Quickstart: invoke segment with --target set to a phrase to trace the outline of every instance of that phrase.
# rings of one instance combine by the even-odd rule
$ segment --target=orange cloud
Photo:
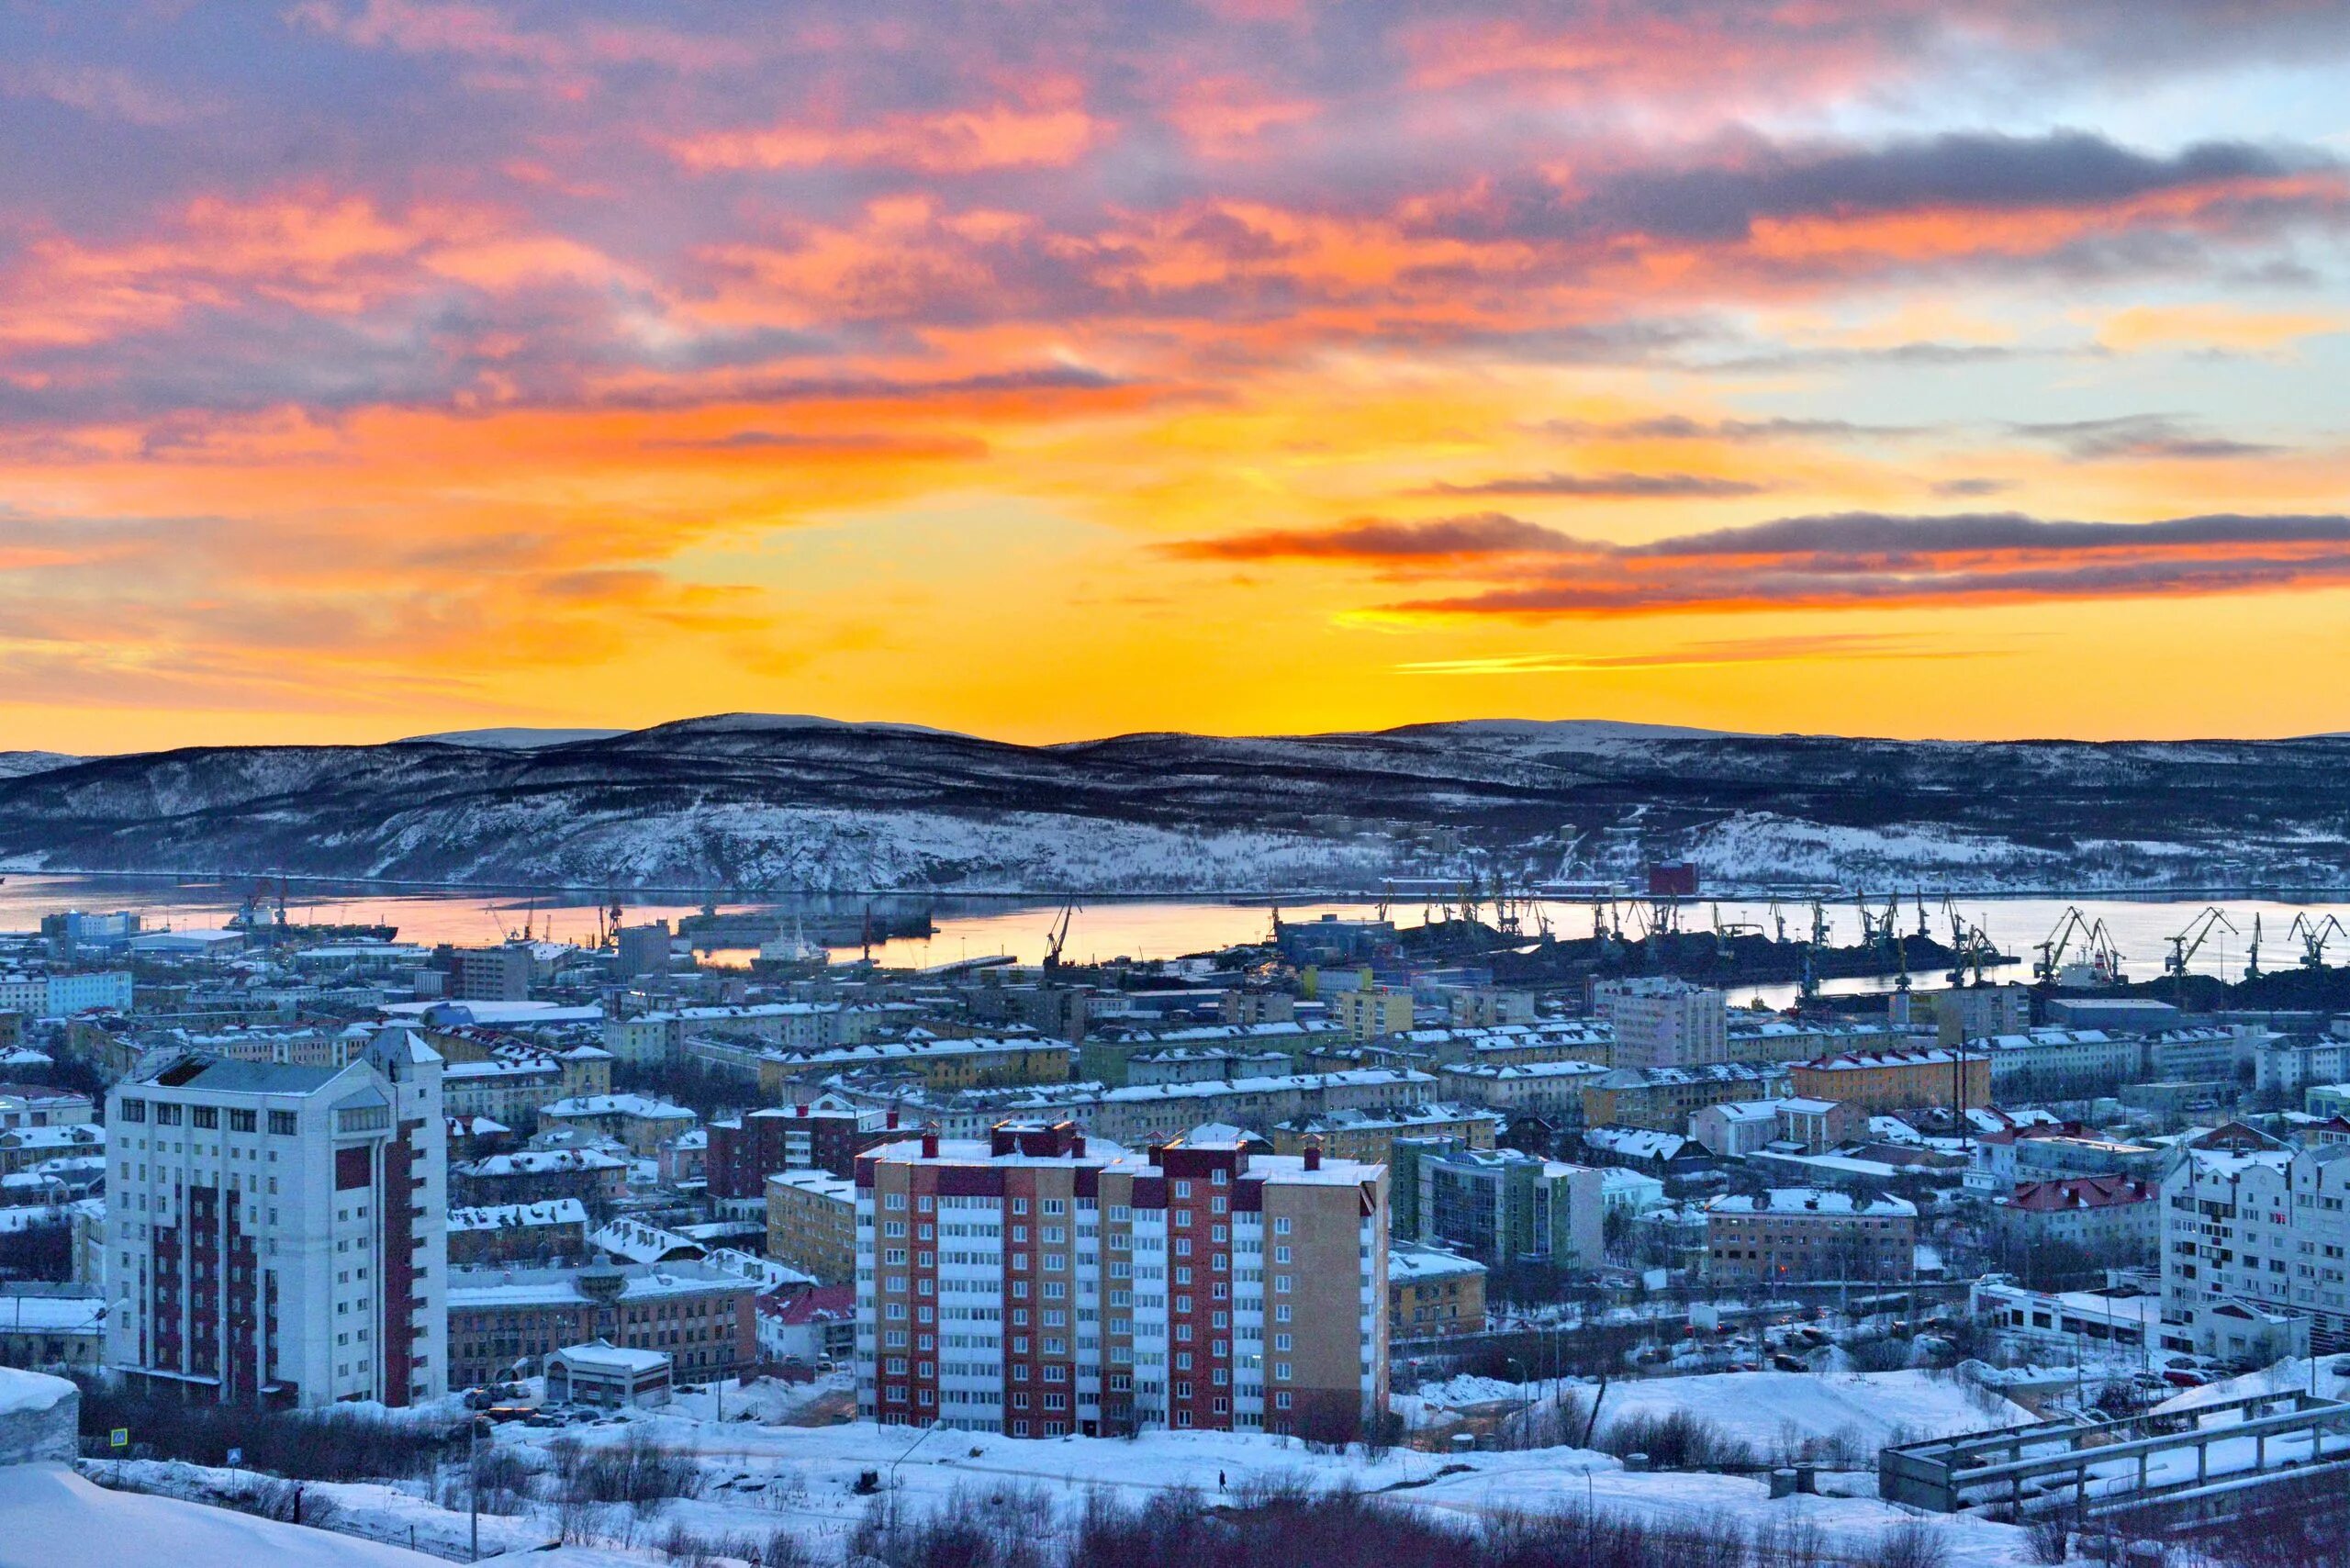
[[[986,170],[1069,166],[1109,138],[1113,128],[1075,106],[1027,107],[998,104],[985,108],[928,115],[897,114],[867,125],[842,128],[789,125],[754,131],[711,132],[672,141],[669,148],[680,162],[698,172],[751,169],[779,170],[826,166],[893,168],[934,174],[964,174]]]

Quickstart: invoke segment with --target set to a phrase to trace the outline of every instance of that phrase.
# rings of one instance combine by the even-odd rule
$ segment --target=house
[[[548,1404],[574,1404],[612,1408],[655,1407],[668,1403],[672,1385],[672,1362],[668,1353],[649,1349],[617,1347],[600,1339],[588,1344],[571,1346],[551,1352],[544,1360],[545,1394]]]

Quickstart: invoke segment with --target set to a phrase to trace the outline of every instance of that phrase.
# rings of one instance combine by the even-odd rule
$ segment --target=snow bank
[[[0,1568],[121,1568],[127,1564],[175,1564],[179,1568],[223,1568],[265,1563],[272,1568],[431,1568],[439,1560],[406,1550],[163,1497],[108,1491],[56,1464],[0,1467]]]
[[[0,1465],[19,1465],[40,1461],[71,1462],[77,1450],[79,1393],[74,1384],[61,1377],[0,1367]]]
[[[1779,1372],[1722,1373],[1610,1383],[1600,1412],[1600,1429],[1628,1417],[1660,1417],[1680,1412],[1702,1418],[1754,1450],[1758,1461],[1770,1462],[1806,1444],[1837,1444],[1873,1464],[1876,1450],[1890,1442],[2006,1427],[2032,1420],[2029,1411],[2000,1395],[1925,1372],[1903,1371],[1881,1373],[1822,1374]]]

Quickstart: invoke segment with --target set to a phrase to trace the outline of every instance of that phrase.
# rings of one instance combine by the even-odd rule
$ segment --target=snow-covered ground
[[[1804,1441],[1834,1442],[1871,1456],[1888,1443],[1999,1428],[2032,1420],[2030,1411],[1995,1393],[1977,1389],[1957,1379],[1919,1370],[1885,1372],[1818,1375],[1775,1372],[1707,1374],[1613,1383],[1601,1406],[1600,1427],[1632,1417],[1654,1417],[1680,1412],[1705,1418],[1768,1463]]]
[[[867,1475],[912,1514],[971,1506],[972,1497],[1025,1496],[1064,1523],[1097,1491],[1134,1500],[1188,1487],[1207,1502],[1236,1502],[1259,1484],[1348,1485],[1463,1520],[1501,1510],[1593,1507],[1668,1527],[1732,1517],[1750,1528],[1770,1520],[1818,1528],[1830,1551],[1858,1556],[1912,1515],[1863,1495],[1772,1498],[1762,1476],[1633,1472],[1606,1454],[1566,1447],[1512,1452],[1315,1452],[1295,1440],[1260,1434],[1155,1432],[1134,1439],[1015,1439],[987,1434],[886,1428],[862,1422],[806,1426],[771,1424],[826,1391],[728,1388],[726,1421],[711,1421],[706,1395],[609,1424],[544,1428],[502,1425],[491,1440],[535,1468],[551,1467],[556,1443],[618,1444],[639,1433],[666,1449],[693,1452],[701,1470],[700,1494],[636,1514],[614,1506],[561,1518],[550,1504],[520,1517],[482,1517],[483,1551],[527,1553],[532,1565],[591,1568],[657,1561],[654,1548],[676,1528],[713,1542],[766,1539],[787,1529],[822,1562],[835,1562],[875,1498],[857,1489]],[[1895,1435],[1976,1429],[2026,1417],[2020,1407],[1921,1372],[1818,1378],[1782,1373],[1730,1374],[1612,1383],[1602,1420],[1684,1410],[1705,1417],[1768,1462],[1789,1434],[1827,1439],[1844,1433],[1866,1448]],[[453,1551],[465,1541],[466,1515],[437,1506],[428,1483],[311,1484],[305,1492],[372,1537]],[[1934,1520],[1953,1568],[1989,1568],[2028,1562],[2020,1531],[1975,1519]],[[220,1496],[255,1484],[242,1473],[151,1462],[123,1466],[129,1482],[184,1497]],[[1430,1411],[1539,1398],[1544,1391],[1488,1379],[1455,1378],[1413,1396]],[[218,1562],[418,1562],[408,1556],[285,1559],[253,1551]],[[0,1546],[0,1568],[48,1568],[51,1558],[9,1558]],[[576,1545],[563,1553],[540,1554],[567,1525]],[[210,1568],[213,1562],[181,1553],[152,1560]],[[258,1532],[281,1528],[226,1516]]]

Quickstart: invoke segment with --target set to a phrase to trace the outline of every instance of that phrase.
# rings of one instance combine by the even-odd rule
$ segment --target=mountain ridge
[[[1158,732],[1035,746],[912,725],[724,714],[541,745],[469,744],[428,736],[369,746],[208,746],[65,761],[0,778],[0,867],[792,890],[960,890],[1168,893],[1255,887],[1374,890],[1395,879],[1503,872],[1514,881],[1634,879],[1656,859],[1691,858],[1711,884],[2014,887],[2335,883],[2350,878],[2350,738],[2193,742],[1921,741],[1722,733],[1595,721],[1477,721],[1286,736],[1204,736]]]

